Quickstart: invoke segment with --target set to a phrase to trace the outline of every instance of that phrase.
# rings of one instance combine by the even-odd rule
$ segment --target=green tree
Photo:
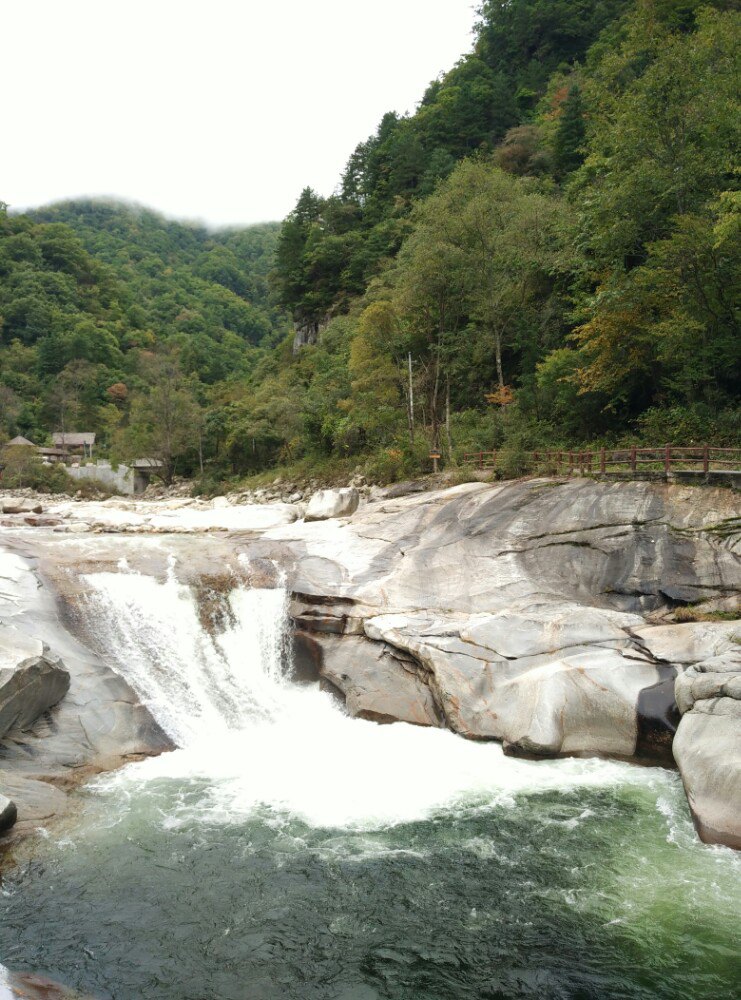
[[[614,412],[628,417],[655,403],[669,388],[691,398],[701,391],[713,394],[713,383],[723,387],[738,329],[729,297],[737,271],[737,257],[725,239],[718,239],[714,226],[722,226],[719,196],[734,186],[734,164],[741,137],[738,90],[741,17],[735,12],[700,11],[696,31],[676,30],[661,17],[661,5],[646,1],[638,5],[620,47],[604,59],[588,88],[590,129],[587,161],[576,176],[575,191],[582,205],[578,241],[585,250],[584,278],[579,303],[584,320],[576,334],[584,361],[579,378],[583,391],[605,393]]]
[[[563,104],[554,138],[553,160],[557,177],[562,180],[579,167],[584,159],[584,148],[586,133],[583,102],[579,86],[575,83],[570,88]]]
[[[162,476],[166,483],[171,483],[175,472],[177,460],[188,453],[198,454],[201,439],[203,415],[192,385],[183,376],[176,358],[172,356],[153,356],[147,361],[145,374],[150,384],[149,390],[137,393],[132,403],[129,423],[124,433],[122,447],[128,458],[152,458],[162,463]]]

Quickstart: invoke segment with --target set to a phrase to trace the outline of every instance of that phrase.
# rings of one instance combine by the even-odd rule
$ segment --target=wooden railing
[[[544,450],[525,453],[524,459],[528,467],[534,471],[540,470],[556,474],[585,475],[624,471],[635,473],[641,471],[669,472],[682,469],[700,471],[706,474],[711,471],[741,471],[741,448],[718,448],[705,445],[684,447],[667,444],[659,447],[586,450]],[[482,469],[496,467],[499,452],[495,451],[465,452],[463,461]]]

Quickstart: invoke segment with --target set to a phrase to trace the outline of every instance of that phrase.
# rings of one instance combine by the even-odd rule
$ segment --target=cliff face
[[[542,480],[491,486],[479,484],[366,505],[347,522],[300,523],[273,532],[257,548],[284,561],[289,550],[297,669],[303,676],[315,672],[345,699],[349,712],[369,718],[448,727],[469,738],[501,740],[509,753],[544,757],[591,754],[671,762],[673,737],[680,717],[675,698],[675,680],[693,666],[723,653],[726,672],[739,671],[741,623],[710,621],[702,623],[702,641],[691,655],[686,648],[696,623],[666,625],[677,607],[701,602],[705,615],[737,606],[741,577],[738,557],[740,504],[732,492],[648,484]],[[709,839],[732,844],[741,832],[741,759],[727,750],[729,774],[721,793],[728,797],[723,823],[704,824],[695,808],[699,831]],[[727,745],[741,747],[741,717],[719,707]],[[681,741],[705,740],[708,729],[684,717]],[[686,775],[681,754],[677,757],[688,787],[695,782]],[[693,791],[690,802],[700,803],[703,795]]]

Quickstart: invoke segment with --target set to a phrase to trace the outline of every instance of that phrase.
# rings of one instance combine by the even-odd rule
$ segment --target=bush
[[[75,484],[62,465],[45,465],[34,447],[13,446],[4,448],[0,456],[1,469],[0,484],[7,489],[33,489],[43,493],[69,493],[74,491]]]
[[[229,484],[225,483],[224,480],[217,475],[206,473],[193,481],[190,493],[191,497],[196,497],[200,496],[209,497],[221,496],[230,490]]]
[[[109,486],[97,479],[91,478],[76,480],[71,477],[67,476],[68,484],[67,491],[75,490],[73,491],[84,498],[93,500],[97,499],[110,497],[114,495]],[[62,468],[58,466],[55,468]]]
[[[650,408],[637,420],[641,438],[648,445],[670,444],[691,446],[707,443],[720,447],[724,446],[733,447],[741,445],[741,410],[734,408],[715,410],[703,404],[697,404],[690,406],[676,406],[665,408]]]
[[[395,482],[403,478],[407,468],[403,451],[398,448],[384,448],[373,454],[365,463],[364,473],[368,481],[382,485]]]
[[[513,440],[512,443],[508,443],[498,451],[495,468],[497,473],[501,478],[508,479],[517,478],[526,474],[531,470],[531,460],[530,455],[519,441]]]

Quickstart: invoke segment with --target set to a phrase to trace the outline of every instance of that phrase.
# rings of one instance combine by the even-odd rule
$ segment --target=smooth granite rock
[[[28,831],[67,811],[68,790],[92,774],[117,766],[124,761],[171,748],[171,743],[125,681],[73,637],[60,619],[60,609],[49,585],[43,586],[30,559],[0,548],[0,574],[4,585],[0,594],[0,621],[10,623],[0,625],[0,791],[17,805],[18,819],[12,834]],[[52,655],[37,635],[47,638],[56,655]]]
[[[699,701],[692,710],[683,716],[674,739],[673,750],[682,778],[695,824],[702,841],[713,844],[723,844],[741,850],[741,702],[730,697]]]
[[[294,599],[292,614],[304,633],[338,635],[349,655],[331,654],[342,666],[342,690],[363,687],[362,711],[386,715],[391,699],[380,685],[366,685],[367,663],[380,659],[379,648],[405,657],[405,671],[414,670],[429,689],[439,719],[453,730],[473,738],[501,740],[510,752],[540,755],[593,754],[671,761],[671,742],[678,719],[674,694],[675,675],[696,659],[694,646],[706,647],[711,633],[702,625],[693,636],[675,626],[650,625],[644,617],[683,602],[731,600],[739,590],[738,541],[739,500],[728,490],[682,488],[651,483],[603,483],[583,480],[535,480],[493,485],[477,482],[443,490],[387,498],[361,508],[350,521],[301,524],[268,533],[261,551],[285,564]],[[370,648],[362,657],[357,637],[363,635]]]
[[[326,520],[332,518],[339,518],[350,517],[359,507],[359,493],[353,486],[348,488],[329,490],[320,490],[312,496],[304,515],[304,519],[308,522]]]
[[[13,729],[23,730],[33,724],[41,714],[59,702],[69,689],[70,680],[69,674],[59,658],[53,655],[41,640],[29,637],[11,627],[0,627],[0,740]]]
[[[430,688],[421,677],[414,659],[403,654],[398,648],[382,643],[370,643],[358,636],[343,639],[330,635],[321,635],[318,640],[321,651],[319,674],[343,694],[348,711],[355,716],[382,722],[402,721],[424,726],[440,726],[440,717]]]

